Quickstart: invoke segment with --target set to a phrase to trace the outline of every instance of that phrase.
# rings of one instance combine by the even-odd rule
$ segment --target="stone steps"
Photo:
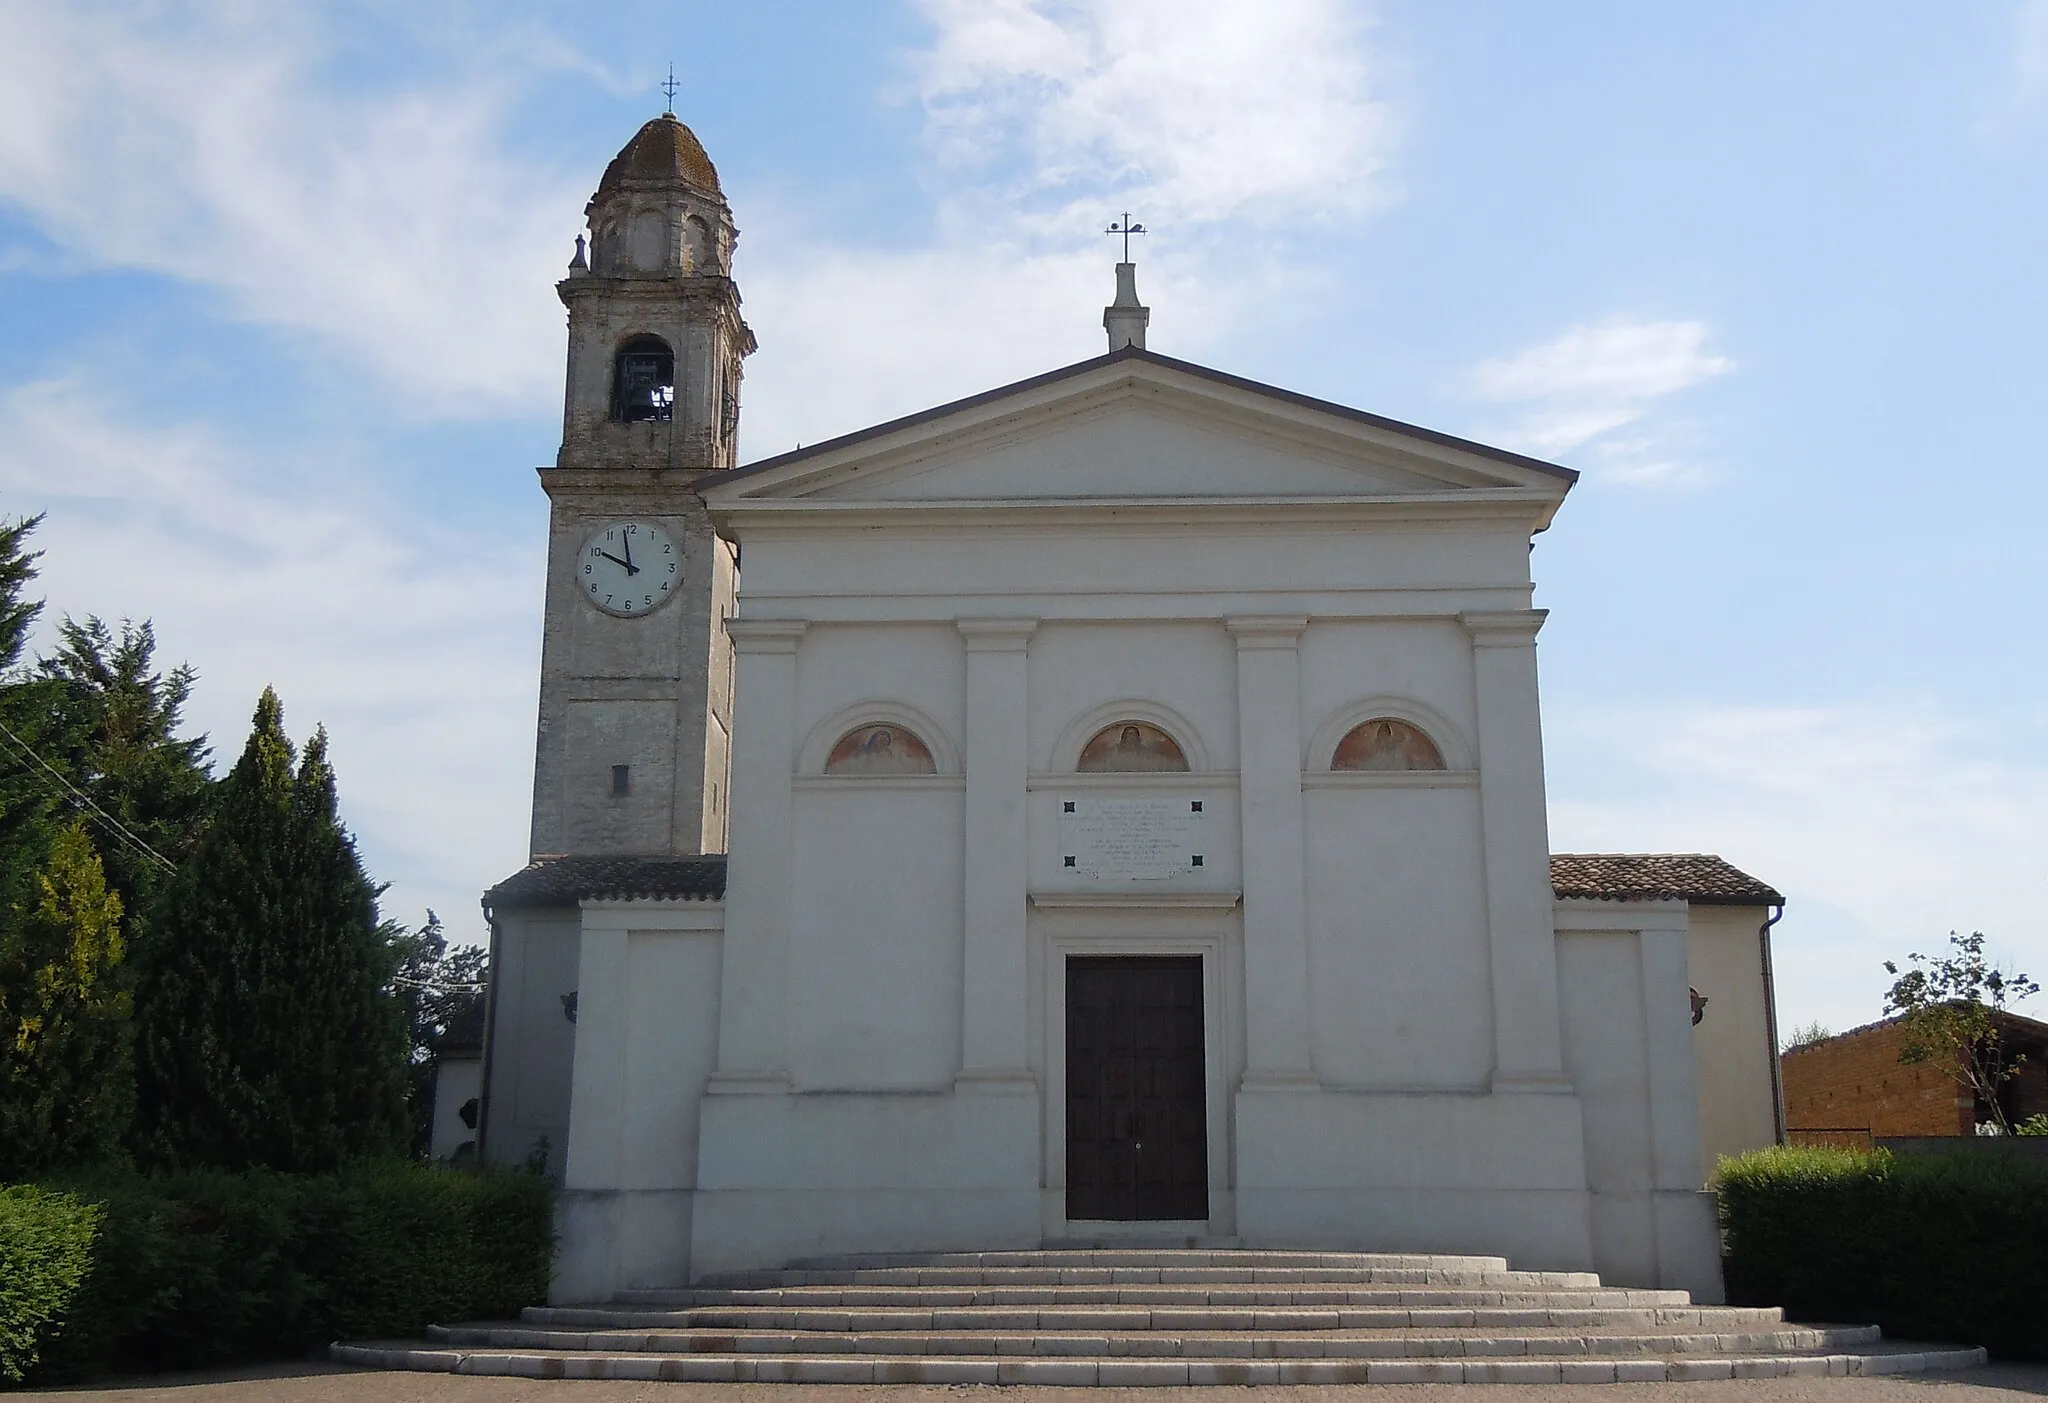
[[[1327,1329],[1677,1327],[1718,1330],[1775,1325],[1783,1319],[1777,1309],[1697,1306],[1621,1307],[1549,1305],[1457,1309],[1396,1307],[1331,1309],[1285,1307],[1157,1308],[1096,1305],[1059,1308],[935,1308],[912,1306],[849,1309],[701,1308],[682,1310],[622,1310],[614,1308],[527,1308],[521,1322],[533,1327],[610,1330],[696,1328],[884,1331],[966,1329],[993,1330],[1103,1330]]]
[[[1875,1327],[1788,1325],[1776,1308],[1696,1306],[1684,1292],[1609,1288],[1589,1273],[1514,1272],[1502,1258],[1201,1248],[1089,1248],[808,1259],[780,1271],[731,1273],[686,1289],[629,1292],[607,1305],[528,1308],[520,1321],[432,1327],[429,1341],[333,1345],[333,1359],[375,1367],[521,1377],[701,1381],[1158,1385],[1365,1382],[1612,1382],[1893,1373],[1971,1367],[1984,1352],[1883,1342]]]
[[[650,1309],[720,1306],[776,1308],[857,1307],[873,1308],[912,1304],[933,1308],[1100,1306],[1284,1308],[1294,1307],[1487,1308],[1568,1305],[1576,1307],[1685,1307],[1691,1303],[1685,1291],[1579,1288],[1564,1290],[1421,1287],[1226,1285],[1191,1286],[843,1287],[718,1288],[621,1292],[615,1308]]]
[[[902,1267],[1178,1267],[1419,1269],[1503,1272],[1510,1268],[1505,1257],[1279,1250],[1150,1248],[1127,1250],[1088,1248],[1064,1248],[981,1252],[847,1255],[801,1258],[791,1262],[782,1270],[859,1270]]]
[[[1591,1334],[1569,1330],[1495,1332],[1261,1332],[1257,1331],[1096,1333],[1070,1331],[1002,1332],[813,1332],[761,1331],[739,1336],[729,1331],[705,1330],[576,1332],[504,1326],[430,1327],[432,1343],[468,1351],[546,1351],[570,1353],[879,1354],[1221,1358],[1384,1358],[1587,1356],[1596,1350],[1609,1356],[1834,1351],[1878,1342],[1876,1327],[1792,1327],[1717,1334],[1676,1332]]]
[[[1974,1367],[1986,1361],[1982,1349],[1870,1348],[1851,1353],[1783,1353],[1631,1358],[1236,1359],[1191,1360],[972,1356],[915,1356],[585,1353],[435,1349],[426,1345],[333,1345],[333,1360],[369,1367],[512,1377],[697,1382],[1004,1384],[1148,1386],[1352,1383],[1601,1383],[1911,1373]]]
[[[726,1274],[704,1278],[699,1289],[755,1290],[818,1287],[901,1286],[963,1287],[1149,1285],[1371,1285],[1460,1287],[1470,1289],[1536,1290],[1597,1288],[1601,1283],[1593,1273],[1550,1273],[1382,1268],[1097,1267],[1015,1267],[893,1268],[858,1270],[793,1270]],[[626,1292],[621,1299],[642,1299],[650,1293]]]

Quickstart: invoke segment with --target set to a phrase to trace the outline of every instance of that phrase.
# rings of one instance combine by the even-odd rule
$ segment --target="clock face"
[[[658,526],[648,522],[622,521],[605,525],[591,534],[574,560],[576,586],[593,605],[608,614],[625,617],[648,613],[682,590],[683,547]]]

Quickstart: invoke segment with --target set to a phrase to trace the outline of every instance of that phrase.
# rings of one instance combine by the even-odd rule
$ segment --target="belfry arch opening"
[[[669,345],[658,337],[639,334],[620,345],[615,357],[612,403],[612,419],[619,422],[666,421],[672,419],[675,394],[675,356]]]

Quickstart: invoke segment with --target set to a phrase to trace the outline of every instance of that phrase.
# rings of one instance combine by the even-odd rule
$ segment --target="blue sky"
[[[2048,0],[1692,5],[1160,0],[910,0],[906,4],[580,7],[516,4],[0,4],[0,515],[40,512],[50,612],[155,619],[166,658],[199,667],[194,719],[231,756],[262,685],[279,686],[294,733],[330,727],[346,812],[401,919],[436,906],[459,938],[481,936],[475,896],[525,857],[545,508],[532,473],[558,441],[563,316],[552,291],[603,163],[661,103],[655,85],[675,60],[679,110],[712,152],[742,230],[738,274],[761,349],[748,365],[742,456],[759,457],[1097,353],[1113,255],[1100,227],[1127,206],[1153,230],[1137,254],[1157,349],[1308,393],[1565,461],[1585,475],[1537,554],[1554,847],[1719,852],[1791,896],[1778,941],[1783,1022],[1847,1027],[1879,1015],[1884,960],[1974,927],[2036,974],[2048,969],[2039,882],[2048,865],[2041,415],[2048,365]]]

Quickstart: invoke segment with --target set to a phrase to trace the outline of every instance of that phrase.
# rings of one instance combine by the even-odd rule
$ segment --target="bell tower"
[[[669,112],[646,123],[608,166],[586,211],[589,229],[557,290],[569,314],[564,434],[555,466],[539,470],[551,509],[531,846],[534,854],[684,854],[723,850],[731,709],[730,646],[721,625],[733,610],[738,570],[733,548],[718,538],[691,484],[699,475],[735,466],[742,360],[755,348],[730,271],[737,233],[711,161],[690,129]]]

